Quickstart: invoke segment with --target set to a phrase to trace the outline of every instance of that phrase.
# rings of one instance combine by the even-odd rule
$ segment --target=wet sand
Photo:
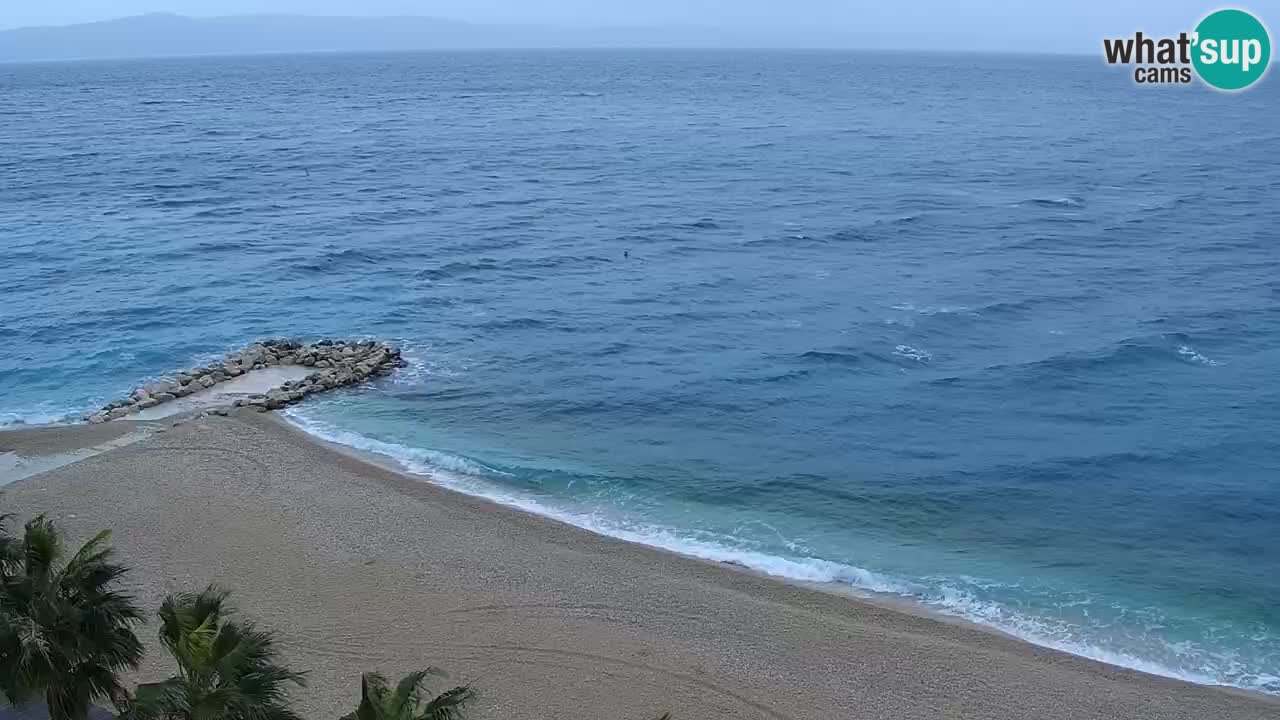
[[[439,488],[324,446],[266,416],[236,413],[229,417],[198,417],[0,488],[0,512],[49,513],[80,539],[110,527],[123,558],[137,569],[129,580],[145,605],[154,609],[167,592],[195,589],[212,580],[231,588],[245,613],[277,631],[290,664],[309,671],[310,687],[295,694],[303,717],[336,718],[355,708],[362,669],[398,674],[427,665],[441,666],[480,691],[474,718],[648,719],[667,709],[688,720],[728,718],[1053,720],[1059,718],[1145,718],[1251,720],[1280,717],[1280,704],[1270,697],[1188,684],[1089,661],[960,624],[810,589],[604,537]],[[52,429],[46,438],[0,433],[0,449],[43,447],[63,453],[124,436],[130,423],[108,423],[104,430]],[[151,652],[139,680],[157,680],[170,670],[151,626],[141,632]]]
[[[84,424],[60,426],[43,426],[0,432],[0,487],[143,439],[159,426],[126,421],[92,425]]]

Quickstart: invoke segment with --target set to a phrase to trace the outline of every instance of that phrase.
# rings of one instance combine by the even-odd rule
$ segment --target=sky
[[[1198,19],[1222,5],[1202,0],[974,0],[849,0],[0,0],[0,28],[78,23],[153,12],[169,12],[198,17],[267,13],[323,15],[424,15],[470,21],[582,26],[636,25],[655,26],[696,26],[803,37],[805,31],[856,38],[878,35],[902,39],[903,47],[990,50],[1040,50],[1054,52],[1095,52],[1102,37],[1118,37],[1138,30],[1166,35],[1193,28]],[[1273,28],[1280,28],[1280,0],[1256,0],[1235,6],[1250,10]]]

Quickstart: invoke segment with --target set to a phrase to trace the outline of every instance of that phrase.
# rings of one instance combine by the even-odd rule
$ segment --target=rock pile
[[[161,381],[138,388],[127,398],[110,403],[84,419],[92,423],[107,422],[176,399],[240,376],[250,371],[272,366],[313,366],[317,370],[300,380],[287,382],[263,395],[250,395],[235,401],[236,406],[249,407],[261,412],[285,407],[315,393],[356,384],[375,376],[385,375],[406,364],[399,350],[375,341],[346,341],[324,340],[308,345],[288,340],[264,340],[253,344],[241,351],[227,355],[224,361],[178,373],[170,380]]]

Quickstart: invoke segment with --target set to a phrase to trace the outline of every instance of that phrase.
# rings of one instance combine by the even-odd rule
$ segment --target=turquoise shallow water
[[[389,455],[428,479],[629,539],[851,590],[891,592],[1049,646],[1168,675],[1280,693],[1280,256],[1278,85],[1227,96],[1199,88],[1138,89],[1091,58],[837,53],[475,53],[0,65],[0,423],[65,420],[123,393],[138,382],[266,336],[372,336],[400,342],[413,364],[394,378],[298,407],[290,417],[317,434]]]

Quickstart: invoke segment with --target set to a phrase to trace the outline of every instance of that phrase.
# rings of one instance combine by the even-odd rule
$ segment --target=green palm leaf
[[[276,663],[277,653],[273,635],[246,621],[233,621],[234,610],[227,604],[228,592],[211,586],[202,592],[173,595],[166,599],[159,612],[161,622],[160,640],[178,664],[178,674],[163,683],[141,687],[121,716],[127,720],[300,720],[289,706],[289,687],[306,685],[303,674],[291,671]]]
[[[27,522],[21,539],[8,533],[7,523],[11,516],[0,514],[0,690],[12,704],[22,704],[43,695],[52,720],[83,720],[94,701],[124,695],[118,674],[138,666],[143,649],[132,628],[142,617],[131,596],[114,589],[128,569],[113,562],[108,532],[99,533],[67,559],[63,537],[53,522],[42,516]]]
[[[424,702],[427,678],[431,676],[443,676],[443,672],[434,667],[408,674],[392,690],[384,676],[376,673],[365,673],[362,677],[362,695],[360,704],[355,712],[346,716],[341,720],[457,720],[462,717],[463,708],[474,698],[474,691],[468,686],[460,686],[449,689]]]

